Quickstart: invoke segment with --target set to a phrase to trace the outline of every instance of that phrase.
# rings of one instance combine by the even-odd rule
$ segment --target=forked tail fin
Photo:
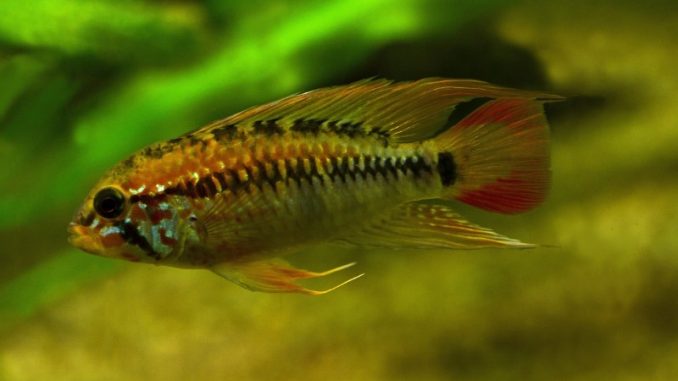
[[[488,101],[435,139],[440,151],[438,164],[444,185],[449,185],[443,197],[452,198],[480,208],[499,213],[518,213],[531,209],[543,201],[547,193],[550,179],[549,140],[548,126],[544,114],[542,101],[523,98],[501,98]],[[454,178],[445,178],[446,171]]]

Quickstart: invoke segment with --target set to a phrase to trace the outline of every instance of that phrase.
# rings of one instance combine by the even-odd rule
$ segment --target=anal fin
[[[354,262],[321,272],[315,272],[293,267],[284,260],[277,258],[245,262],[226,262],[215,266],[210,269],[217,274],[249,290],[274,293],[299,293],[311,295],[321,295],[332,291],[364,275],[360,274],[326,290],[313,290],[304,287],[294,282],[299,280],[323,277],[353,266]]]
[[[479,226],[469,222],[445,205],[436,205],[414,202],[400,206],[389,214],[344,237],[340,237],[338,241],[365,247],[374,247],[394,249],[471,249],[495,247],[500,248],[531,248],[537,245],[525,243],[499,234],[490,229]]]

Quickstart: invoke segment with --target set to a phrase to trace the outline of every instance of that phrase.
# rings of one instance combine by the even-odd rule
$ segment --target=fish
[[[327,290],[312,290],[300,284],[301,280],[323,277],[351,267],[353,263],[318,272],[297,268],[284,258],[303,248],[330,242],[366,248],[425,250],[429,249],[528,248],[535,246],[469,222],[454,210],[454,201],[496,213],[511,214],[529,211],[544,201],[550,184],[549,129],[543,105],[563,98],[552,94],[503,87],[476,80],[428,78],[406,82],[373,79],[308,91],[248,109],[172,139],[151,144],[112,167],[92,188],[68,228],[71,245],[99,256],[184,268],[207,269],[251,291],[322,295],[363,275],[355,276]]]

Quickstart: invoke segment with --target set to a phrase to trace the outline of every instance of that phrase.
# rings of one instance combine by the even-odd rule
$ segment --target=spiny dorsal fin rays
[[[320,118],[316,115],[317,110],[335,103],[340,102],[345,110],[358,105],[350,101],[343,102],[347,98],[357,100],[354,91],[360,89],[364,91],[376,90],[381,87],[387,86],[392,82],[387,80],[379,80],[367,79],[347,85],[317,89],[293,95],[265,104],[252,107],[223,119],[215,121],[195,131],[197,133],[208,133],[213,130],[227,125],[236,124],[247,125],[259,120],[279,119],[283,117],[292,121],[296,119],[293,113],[303,111],[305,118],[312,119]]]
[[[393,83],[387,80],[366,80],[343,86],[325,88],[294,95],[275,102],[252,108],[205,127],[198,132],[208,132],[221,126],[232,124],[250,124],[259,120],[284,119],[290,124],[299,119],[333,120],[342,122],[362,123],[371,128],[375,127],[385,131],[397,142],[409,142],[427,139],[444,129],[448,117],[457,104],[475,97],[532,99],[542,101],[555,100],[559,97],[546,94],[498,87],[481,81],[430,78],[412,82]]]

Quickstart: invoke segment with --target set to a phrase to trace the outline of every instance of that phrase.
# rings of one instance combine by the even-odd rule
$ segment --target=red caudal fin
[[[455,178],[443,195],[486,210],[502,213],[519,213],[531,209],[543,201],[548,190],[550,177],[548,140],[549,140],[548,126],[543,111],[543,102],[526,98],[501,98],[486,102],[438,137],[436,141],[441,152],[439,158],[447,154],[447,164],[454,168]]]

